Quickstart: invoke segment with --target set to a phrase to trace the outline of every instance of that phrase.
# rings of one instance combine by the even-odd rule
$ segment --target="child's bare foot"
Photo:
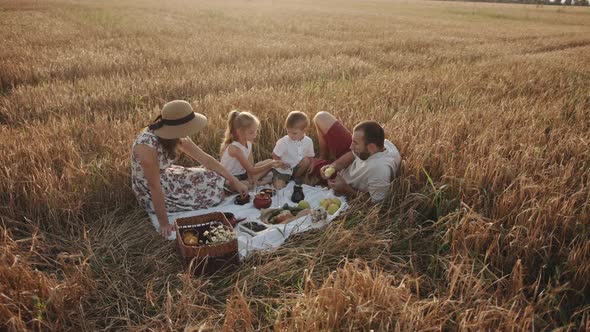
[[[260,180],[259,179],[258,183],[260,186],[267,185],[272,183],[272,179],[267,180],[264,178]]]
[[[286,182],[282,180],[274,180],[273,183],[274,188],[278,190],[279,190],[285,187],[286,186]]]
[[[302,159],[297,166],[297,170],[295,174],[292,175],[295,177],[302,177],[306,175],[309,171],[309,169],[311,165],[311,159],[307,157],[306,157]]]

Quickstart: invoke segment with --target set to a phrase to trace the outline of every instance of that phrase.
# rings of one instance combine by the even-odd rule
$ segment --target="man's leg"
[[[330,151],[329,150],[328,144],[326,141],[325,136],[333,125],[338,120],[328,112],[321,111],[317,113],[313,119],[313,122],[316,128],[318,138],[319,146],[319,159],[328,159]]]

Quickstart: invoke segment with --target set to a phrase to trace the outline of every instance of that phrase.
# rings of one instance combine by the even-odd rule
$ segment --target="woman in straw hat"
[[[205,127],[207,120],[205,116],[194,112],[188,101],[176,100],[165,104],[158,118],[143,131],[136,139],[132,148],[132,188],[140,204],[150,213],[155,213],[158,219],[160,235],[167,237],[173,232],[173,226],[169,222],[167,212],[176,212],[203,209],[218,205],[224,198],[224,185],[242,194],[247,194],[248,190],[246,186],[225,170],[217,160],[201,150],[188,136]],[[187,168],[173,164],[183,152],[205,167]]]

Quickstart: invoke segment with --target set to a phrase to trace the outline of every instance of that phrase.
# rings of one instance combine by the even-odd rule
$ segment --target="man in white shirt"
[[[353,197],[362,192],[368,192],[373,202],[377,202],[384,199],[389,189],[391,181],[396,174],[401,164],[401,156],[394,144],[384,138],[384,130],[376,121],[363,121],[355,127],[352,134],[333,116],[326,112],[319,112],[314,118],[314,123],[318,132],[320,160],[315,161],[313,169],[319,171],[319,174],[337,194],[342,194]],[[327,161],[328,151],[337,159],[331,163]],[[332,170],[327,170],[333,167],[335,176],[331,175]],[[345,146],[348,142],[350,148],[346,151]]]

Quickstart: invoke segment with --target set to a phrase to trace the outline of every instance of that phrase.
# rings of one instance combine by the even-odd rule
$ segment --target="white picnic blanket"
[[[303,232],[307,230],[323,227],[329,223],[337,216],[348,207],[347,203],[345,198],[335,196],[333,190],[323,187],[317,186],[315,187],[302,185],[306,201],[309,202],[312,209],[317,209],[321,199],[336,197],[342,202],[341,207],[333,214],[328,216],[326,220],[318,223],[312,223],[311,219],[311,215],[304,216],[285,224],[273,225],[268,225],[268,229],[253,237],[249,234],[242,232],[239,228],[235,228],[238,241],[238,250],[241,258],[245,257],[257,250],[269,250],[279,246],[292,234]],[[230,212],[234,214],[236,219],[247,218],[244,222],[260,219],[260,211],[253,206],[252,201],[255,193],[266,187],[260,187],[255,191],[250,193],[251,198],[251,202],[242,206],[234,204],[235,195],[227,197],[221,204],[212,208],[185,212],[169,213],[168,217],[171,224],[178,218],[193,216],[214,212]],[[297,206],[290,199],[295,183],[291,181],[285,188],[278,190],[276,194],[273,198],[271,208],[281,207],[286,203],[291,206]],[[155,214],[150,214],[150,220],[158,232],[159,230],[159,224]],[[167,240],[175,240],[177,234],[173,233]]]

